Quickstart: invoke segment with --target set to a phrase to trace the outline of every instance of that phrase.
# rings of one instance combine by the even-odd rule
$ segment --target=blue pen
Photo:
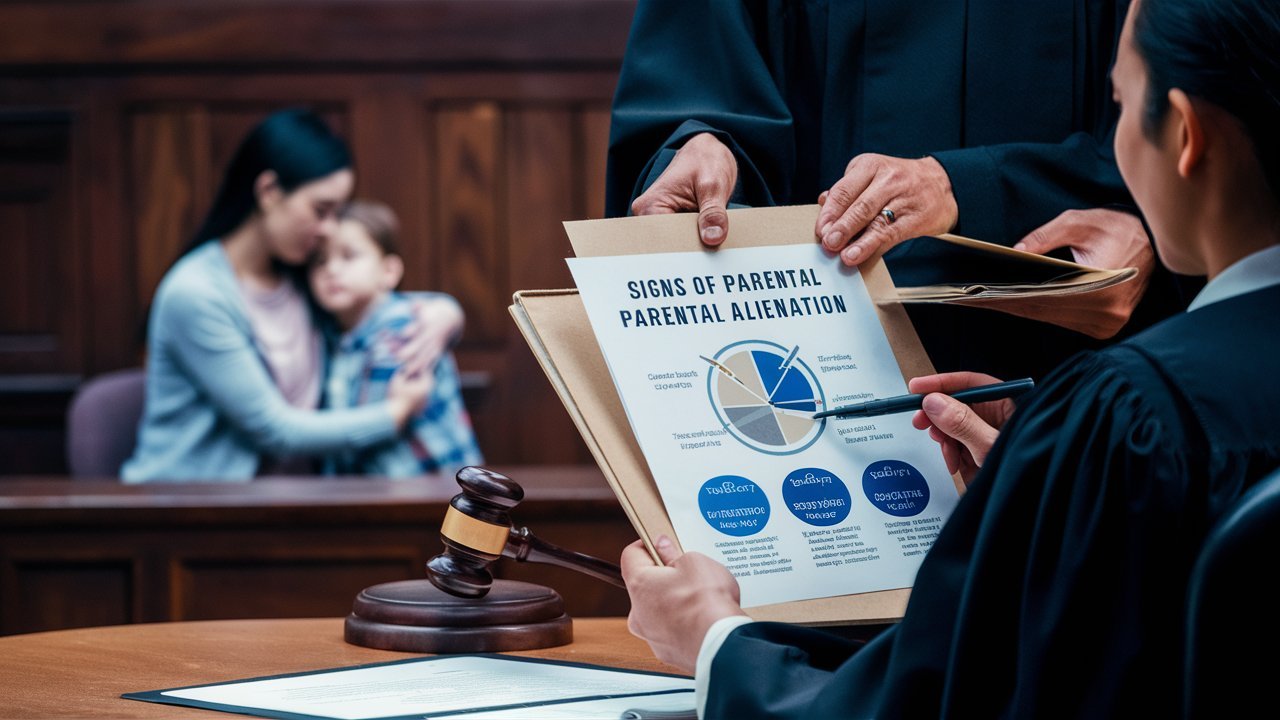
[[[926,394],[910,394],[839,407],[815,413],[812,417],[818,419],[829,417],[869,417],[903,412],[920,409]],[[955,399],[969,404],[1016,397],[1034,388],[1034,381],[1030,378],[1016,380],[969,388],[948,395]]]

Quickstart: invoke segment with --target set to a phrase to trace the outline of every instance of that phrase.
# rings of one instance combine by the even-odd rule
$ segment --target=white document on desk
[[[364,720],[392,718],[441,718],[477,720],[556,718],[618,718],[626,709],[687,710],[694,706],[694,682],[690,678],[661,674],[525,658],[478,655],[433,657],[364,666],[125,695],[132,699],[199,707],[268,717],[319,720]]]
[[[816,412],[863,401],[908,393],[900,367],[861,275],[826,256],[817,243],[682,253],[662,253],[575,258],[568,261],[600,347],[682,548],[700,551],[723,563],[738,578],[744,607],[912,586],[920,562],[960,497],[936,443],[911,425],[911,412],[867,418],[813,418]]]

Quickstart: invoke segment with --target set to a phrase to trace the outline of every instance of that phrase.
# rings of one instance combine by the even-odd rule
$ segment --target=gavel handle
[[[561,548],[541,540],[535,536],[525,526],[518,529],[513,527],[510,531],[508,541],[501,554],[519,562],[531,562],[555,565],[582,573],[621,588],[625,588],[619,566],[591,556]]]

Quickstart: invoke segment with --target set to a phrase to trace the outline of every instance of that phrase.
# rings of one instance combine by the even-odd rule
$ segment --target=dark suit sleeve
[[[1206,528],[1204,486],[1187,461],[1183,418],[1161,376],[1133,352],[1080,356],[1071,368],[1047,379],[1010,423],[921,566],[904,620],[855,653],[819,631],[758,622],[741,627],[728,637],[713,660],[706,709],[708,718],[771,717],[911,718],[918,717],[1175,717],[1181,653],[1182,598],[1190,565]]]
[[[795,153],[791,114],[772,77],[761,48],[756,45],[757,34],[766,31],[758,21],[761,3],[714,3],[709,0],[681,0],[677,2],[640,2],[637,8],[613,104],[606,192],[606,214],[611,217],[627,215],[631,201],[657,178],[683,143],[699,132],[712,132],[734,153],[739,165],[739,185],[734,201],[752,205],[773,205],[775,198],[786,198]]]
[[[825,632],[779,623],[758,622],[739,627],[727,637],[713,661],[704,719],[768,717],[780,720],[823,717],[856,717],[876,705],[880,676],[875,670],[886,667],[885,657],[893,632],[892,628],[861,649],[855,644]],[[874,671],[871,676],[856,680],[846,677],[837,678],[836,673],[849,666],[848,661],[856,652],[863,666]],[[830,707],[831,689],[838,685],[842,690],[836,707]]]

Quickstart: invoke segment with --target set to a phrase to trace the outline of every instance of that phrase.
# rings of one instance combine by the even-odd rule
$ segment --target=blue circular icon
[[[863,474],[863,488],[867,498],[874,506],[887,514],[899,517],[909,517],[922,513],[929,501],[930,493],[928,485],[922,474],[914,467],[904,462],[895,460],[883,460],[871,464]]]
[[[803,522],[815,526],[828,526],[837,524],[848,517],[851,507],[850,492],[844,482],[832,472],[819,468],[808,467],[795,470],[788,474],[783,482],[782,491],[783,499],[791,513]]]
[[[747,536],[757,533],[767,524],[770,512],[769,503],[762,489],[754,482],[744,477],[733,475],[721,475],[706,481],[699,490],[698,503],[702,516],[712,528],[723,534],[734,536]]]

